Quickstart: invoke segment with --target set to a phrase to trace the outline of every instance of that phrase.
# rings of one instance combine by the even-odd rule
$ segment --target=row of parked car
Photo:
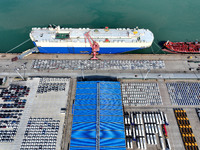
[[[27,96],[30,90],[30,88],[26,86],[12,85],[9,86],[11,87],[2,90],[0,94],[0,98],[1,96],[3,100],[12,98],[21,97]]]
[[[10,131],[12,130],[0,130],[0,142],[13,142],[14,141],[14,137],[16,134],[17,130],[15,128],[14,130]]]
[[[13,110],[7,109],[9,110],[5,109],[7,110],[0,110],[0,113],[5,112],[3,113],[11,112],[9,113],[19,112],[23,112],[23,110]]]
[[[0,108],[6,109],[13,108],[25,108],[25,104],[27,103],[21,102],[23,103],[11,104],[13,103],[0,104]]]
[[[20,149],[21,150],[33,149],[56,150],[57,137],[59,128],[59,124],[60,120],[55,120],[52,118],[29,118],[29,119],[26,130],[24,134],[24,138]]]
[[[54,91],[56,92],[61,91],[65,91],[66,83],[45,83],[41,82],[38,87],[37,93],[40,94],[49,92]]]
[[[23,113],[23,107],[24,109],[27,101],[28,100],[24,97],[28,96],[30,89],[29,87],[20,85],[16,85],[12,84],[7,88],[1,90],[0,95],[0,142],[13,142],[14,140],[14,138],[17,132],[21,117]]]

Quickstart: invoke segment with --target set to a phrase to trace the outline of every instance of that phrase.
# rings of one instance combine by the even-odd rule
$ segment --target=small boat
[[[174,42],[168,41],[164,43],[164,48],[161,50],[171,53],[175,53],[190,54],[196,54],[200,53],[200,42],[197,41],[197,40],[194,42]]]

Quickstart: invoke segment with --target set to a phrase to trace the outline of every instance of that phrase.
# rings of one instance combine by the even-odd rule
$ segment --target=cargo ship
[[[200,42],[197,41],[193,42],[174,42],[168,41],[164,43],[164,48],[161,50],[171,53],[175,53],[190,54],[195,54],[200,53]]]
[[[86,34],[90,36],[92,40],[98,43],[100,48],[99,54],[111,54],[122,53],[135,50],[147,48],[151,46],[154,39],[154,35],[150,30],[146,29],[140,29],[137,27],[133,29],[125,28],[121,28],[111,29],[107,27],[99,29],[81,28],[62,28],[59,26],[53,27],[52,26],[45,28],[32,28],[30,35],[30,37],[34,44],[38,49],[40,53],[52,53],[85,54],[90,54],[92,51],[89,39],[85,36]]]

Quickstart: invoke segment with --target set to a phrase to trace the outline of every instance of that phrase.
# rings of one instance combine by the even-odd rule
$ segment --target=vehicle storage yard
[[[26,81],[14,81],[12,82],[14,85],[10,87],[11,95],[9,91],[4,90],[4,94],[0,103],[1,107],[2,114],[8,114],[5,116],[1,116],[1,138],[0,149],[4,150],[9,148],[18,150],[20,149],[40,149],[38,148],[47,149],[60,149],[60,145],[57,143],[61,143],[63,126],[65,117],[65,113],[61,112],[61,108],[66,108],[67,106],[68,93],[70,80],[69,78],[30,78]],[[59,91],[59,95],[57,90],[47,91],[45,89],[41,89],[39,94],[37,91],[40,85],[45,83],[64,83],[65,87],[60,90],[64,91]],[[29,92],[19,96],[15,96],[16,91],[24,90],[25,86],[26,88],[25,90]],[[21,115],[15,113],[16,117],[10,115],[11,113],[20,111]],[[13,99],[13,101],[9,101],[5,99]],[[54,85],[50,88],[56,88]],[[15,98],[9,98],[13,96]],[[20,98],[23,97],[22,101]],[[15,89],[14,94],[12,94]],[[19,99],[16,101],[15,99]]]
[[[188,55],[176,55],[178,59],[174,59],[174,55],[104,55],[100,55],[102,62],[92,62],[87,60],[91,56],[83,55],[82,58],[78,55],[71,56],[63,55],[44,55],[38,54],[37,60],[34,55],[29,55],[26,59],[15,62],[9,61],[14,55],[10,55],[1,58],[0,74],[1,78],[7,76],[7,80],[5,84],[1,85],[0,110],[0,150],[11,149],[15,150],[36,149],[46,149],[66,150],[70,147],[71,137],[71,133],[76,140],[73,140],[72,149],[82,149],[84,145],[80,148],[75,142],[80,140],[79,136],[86,138],[89,143],[91,139],[96,144],[97,137],[104,138],[102,147],[101,139],[96,146],[92,145],[90,149],[113,149],[118,144],[110,142],[105,142],[106,138],[114,139],[118,139],[114,134],[124,135],[113,130],[117,130],[115,121],[106,124],[107,121],[102,121],[105,126],[101,127],[101,119],[106,120],[105,116],[109,115],[108,111],[104,108],[100,107],[100,126],[98,135],[95,129],[94,123],[84,123],[91,126],[84,129],[89,136],[82,134],[83,131],[78,126],[72,126],[73,122],[73,115],[81,117],[74,110],[81,112],[89,113],[89,111],[85,111],[83,106],[78,109],[73,105],[78,103],[76,93],[77,77],[82,77],[85,81],[90,76],[114,76],[121,86],[121,99],[124,115],[124,133],[126,149],[146,149],[151,150],[170,148],[176,150],[188,148],[197,149],[195,143],[200,146],[200,139],[199,128],[200,126],[198,109],[200,98],[200,85],[198,67],[198,63],[194,63],[188,62]],[[173,108],[183,108],[186,112],[191,128],[186,124],[178,124]],[[109,94],[115,87],[113,86],[105,90],[105,97],[109,98]],[[21,77],[27,78],[27,81],[21,81],[14,78]],[[200,59],[199,55],[193,56],[195,61]],[[91,111],[93,107],[90,108],[87,103],[83,105]],[[116,103],[111,104],[112,109],[116,108]],[[80,117],[76,122],[83,124]],[[94,107],[93,113],[97,115]],[[118,114],[115,114],[110,111],[117,118]],[[195,140],[188,138],[194,136]],[[87,95],[84,99],[90,99]],[[87,90],[84,92],[88,93],[91,91]],[[182,139],[183,136],[189,139]],[[113,96],[117,93],[113,91]],[[104,131],[109,130],[109,134]],[[187,132],[183,129],[187,128]],[[46,66],[51,64],[53,66]],[[82,132],[78,133],[77,130]]]

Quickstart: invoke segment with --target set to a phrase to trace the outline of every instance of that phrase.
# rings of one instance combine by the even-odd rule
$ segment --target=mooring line
[[[26,43],[30,40],[30,38],[20,44],[11,49],[6,52],[7,53],[8,53],[14,50],[22,45]]]

